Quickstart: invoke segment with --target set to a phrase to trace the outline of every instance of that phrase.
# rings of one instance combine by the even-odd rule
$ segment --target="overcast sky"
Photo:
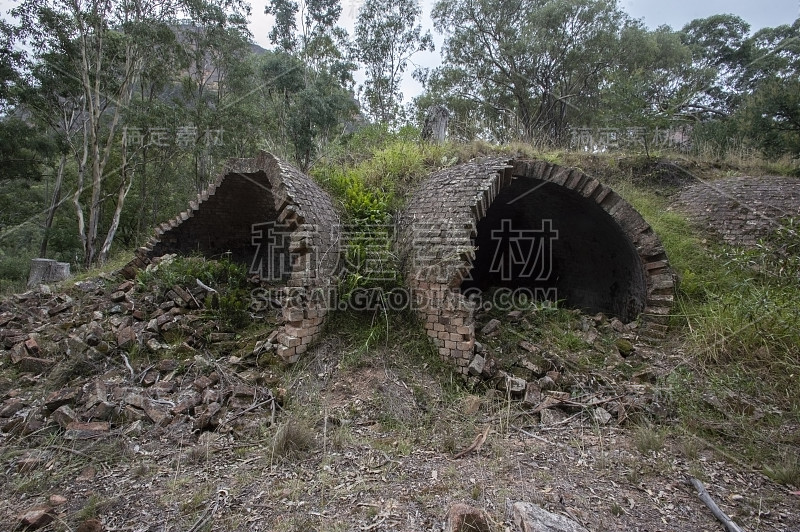
[[[751,25],[752,30],[784,24],[790,24],[800,16],[800,0],[619,0],[620,6],[634,18],[642,19],[648,27],[653,28],[666,24],[678,29],[688,22],[697,18],[704,18],[715,14],[730,13],[740,16]],[[271,19],[264,14],[265,0],[253,0],[250,29],[256,42],[266,48],[270,48],[267,36],[271,26]],[[360,6],[364,0],[341,0],[343,9],[340,24],[351,33]],[[443,36],[434,33],[436,52],[415,55],[414,62],[423,67],[434,67],[439,65]],[[407,71],[402,88],[406,102],[419,93],[422,88],[410,77],[410,71]],[[433,32],[430,14],[434,0],[422,0],[423,19],[421,24]],[[4,15],[16,3],[12,0],[0,0],[0,11]],[[513,23],[508,28],[513,29]]]

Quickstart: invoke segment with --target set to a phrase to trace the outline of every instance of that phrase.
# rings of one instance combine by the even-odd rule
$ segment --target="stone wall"
[[[474,351],[474,294],[498,287],[527,289],[531,294],[550,294],[572,306],[615,315],[629,322],[642,316],[641,334],[659,337],[665,335],[674,292],[673,278],[662,244],[644,219],[615,192],[582,172],[541,161],[516,161],[494,158],[468,163],[436,172],[420,185],[401,217],[398,244],[412,297],[428,335],[438,348],[441,358],[453,360],[465,374]],[[513,256],[504,269],[495,267],[496,257]]]
[[[686,213],[698,226],[708,230],[726,244],[748,246],[753,246],[779,226],[783,218],[800,216],[800,179],[785,177],[768,176],[764,177],[733,177],[693,184],[682,190],[672,207]]]
[[[253,272],[286,285],[281,297],[284,324],[273,338],[277,346],[277,352],[285,362],[295,362],[320,332],[328,309],[328,295],[336,282],[340,221],[329,196],[309,177],[267,153],[260,153],[256,158],[232,160],[212,185],[190,204],[190,208],[156,228],[155,235],[122,270],[123,276],[132,277],[137,269],[145,267],[151,259],[165,254],[198,252],[208,257],[230,256],[233,260],[248,264]],[[268,253],[258,251],[269,243],[271,247]]]

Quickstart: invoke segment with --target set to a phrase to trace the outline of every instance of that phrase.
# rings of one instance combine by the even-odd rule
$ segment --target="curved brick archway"
[[[309,177],[270,154],[262,152],[256,158],[231,160],[215,182],[192,202],[188,210],[156,228],[156,234],[122,270],[123,276],[132,277],[137,269],[145,267],[151,259],[169,253],[183,254],[197,252],[209,257],[218,257],[228,253],[235,261],[247,263],[252,271],[269,280],[282,281],[286,286],[280,298],[284,323],[271,339],[277,345],[277,352],[285,362],[294,362],[307,348],[309,343],[318,336],[328,309],[327,294],[336,281],[340,225],[340,221],[329,196]]]
[[[436,172],[420,186],[401,219],[399,245],[414,303],[424,320],[426,331],[438,347],[442,358],[453,358],[464,374],[474,352],[474,291],[495,287],[522,288],[538,296],[566,299],[568,304],[591,311],[602,311],[629,321],[642,316],[642,334],[663,337],[674,292],[672,275],[661,242],[643,218],[615,192],[579,170],[561,167],[542,161],[512,161],[497,158],[471,162]]]

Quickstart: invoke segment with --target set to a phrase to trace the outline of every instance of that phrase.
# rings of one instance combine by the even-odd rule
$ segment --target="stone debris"
[[[619,352],[622,357],[627,357],[631,355],[635,349],[632,343],[628,340],[624,338],[620,338],[616,340],[615,344]]]
[[[525,393],[527,382],[521,378],[515,377],[504,372],[500,372],[502,378],[501,379],[498,384],[498,389],[508,394],[513,397],[520,397]]]
[[[604,425],[608,423],[612,420],[612,416],[608,411],[601,407],[597,407],[593,412],[593,416],[594,420],[598,422],[598,424]]]
[[[485,366],[485,360],[480,354],[476,354],[470,364],[468,368],[469,374],[475,376],[479,376],[483,373]]]
[[[545,376],[538,379],[537,383],[540,389],[543,391],[555,390],[557,388],[556,384],[553,379],[549,375],[545,375]]]
[[[68,501],[67,500],[64,496],[57,494],[53,494],[48,498],[48,502],[52,507],[59,506],[64,504]]]
[[[500,328],[501,324],[500,320],[496,319],[491,319],[480,331],[482,335],[487,336],[491,335],[497,332]]]
[[[109,432],[110,428],[110,424],[107,422],[81,422],[76,421],[66,424],[64,438],[68,440],[83,440],[101,437]]]
[[[489,524],[489,520],[485,511],[462,503],[458,503],[450,507],[446,517],[445,532],[490,532],[492,529]]]
[[[25,512],[19,519],[18,530],[36,530],[44,527],[51,523],[55,518],[49,506],[37,506],[39,507],[32,508]]]
[[[0,302],[0,365],[12,365],[21,376],[17,386],[0,397],[0,432],[25,435],[41,430],[61,432],[67,440],[85,440],[105,437],[119,430],[125,431],[137,423],[141,430],[169,429],[177,434],[182,431],[233,430],[237,425],[226,420],[240,418],[245,411],[258,415],[260,410],[275,411],[271,389],[256,384],[262,377],[259,371],[251,372],[258,358],[246,354],[221,364],[198,356],[212,346],[238,348],[236,334],[208,315],[205,304],[209,291],[204,287],[175,285],[162,293],[155,284],[143,289],[130,280],[119,282],[110,277],[72,283],[79,296],[51,291],[33,290]],[[27,386],[39,383],[60,383],[63,387],[38,396]],[[174,341],[175,336],[183,339],[178,345]]]
[[[104,532],[106,529],[100,520],[95,518],[87,520],[80,524],[76,531],[77,532]]]
[[[78,418],[77,414],[67,405],[63,405],[58,408],[51,414],[50,419],[54,421],[64,429],[66,429],[70,425],[75,422]]]
[[[638,354],[634,324],[625,324],[616,318],[607,318],[601,312],[589,318],[573,310],[575,336],[585,341],[585,349],[579,353],[566,352],[558,353],[541,347],[528,339],[515,340],[510,354],[501,355],[493,346],[503,345],[505,335],[499,335],[504,328],[510,328],[512,337],[531,329],[524,312],[515,310],[506,314],[507,322],[485,315],[478,315],[478,319],[486,320],[485,325],[479,329],[482,336],[475,344],[474,353],[468,365],[468,382],[473,386],[484,386],[495,389],[505,397],[520,401],[546,425],[561,422],[566,416],[549,412],[550,409],[560,409],[571,415],[582,410],[594,422],[603,425],[616,421],[622,424],[635,412],[661,415],[650,386],[658,379],[653,373],[631,372],[634,376],[618,374],[616,378],[609,375],[579,383],[576,378],[586,379],[586,372],[575,359],[593,354],[603,353],[607,359],[614,357],[614,364],[625,364],[625,360]],[[502,352],[509,348],[504,346],[499,348]]]
[[[510,311],[507,315],[507,319],[512,322],[516,322],[520,320],[523,316],[523,312],[520,310],[512,310],[514,311]]]
[[[562,515],[550,512],[534,504],[525,502],[517,502],[510,505],[510,518],[515,528],[515,532],[588,532],[588,530],[573,520]]]
[[[523,402],[527,406],[535,406],[541,403],[542,399],[542,392],[541,388],[537,382],[527,382]]]

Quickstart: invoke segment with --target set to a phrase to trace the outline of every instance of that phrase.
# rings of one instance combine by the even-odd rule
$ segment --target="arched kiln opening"
[[[644,265],[632,243],[614,219],[596,203],[567,188],[537,179],[516,176],[509,185],[501,189],[484,216],[476,225],[477,233],[473,240],[477,252],[469,275],[461,285],[462,292],[478,289],[484,292],[494,287],[525,288],[537,299],[562,300],[568,306],[590,312],[602,312],[616,316],[626,322],[635,319],[644,310],[647,290]]]
[[[250,272],[271,283],[280,282],[287,286],[276,288],[270,299],[280,300],[283,324],[267,339],[274,345],[279,356],[286,362],[295,362],[322,330],[322,325],[329,309],[328,296],[336,283],[340,229],[339,218],[327,193],[305,174],[269,154],[263,152],[253,159],[235,159],[228,162],[224,171],[212,185],[191,202],[188,210],[156,228],[156,234],[147,245],[138,250],[135,258],[121,270],[124,276],[132,277],[138,269],[146,266],[151,258],[170,253],[186,254],[198,252],[211,259],[228,255],[231,259],[248,265]]]
[[[488,302],[493,288],[528,289],[543,298],[565,300],[568,305],[591,312],[601,311],[629,322],[641,318],[640,333],[653,337],[664,336],[674,293],[674,284],[667,258],[659,239],[637,211],[612,190],[577,169],[560,167],[546,161],[483,159],[440,170],[421,183],[402,216],[398,244],[412,298],[429,337],[436,344],[442,358],[453,360],[465,374],[474,353],[474,314],[477,301]]]
[[[163,232],[158,243],[154,248],[154,257],[167,252],[185,254],[196,252],[210,258],[220,258],[227,255],[231,260],[245,264],[255,273],[272,280],[286,280],[291,272],[291,264],[286,260],[289,256],[287,238],[282,238],[273,188],[265,170],[250,172],[227,172],[213,187],[202,194],[198,203],[189,217]],[[266,261],[267,256],[273,259],[283,258],[283,265],[272,264],[273,260]],[[264,253],[261,247],[268,249],[270,253]]]

